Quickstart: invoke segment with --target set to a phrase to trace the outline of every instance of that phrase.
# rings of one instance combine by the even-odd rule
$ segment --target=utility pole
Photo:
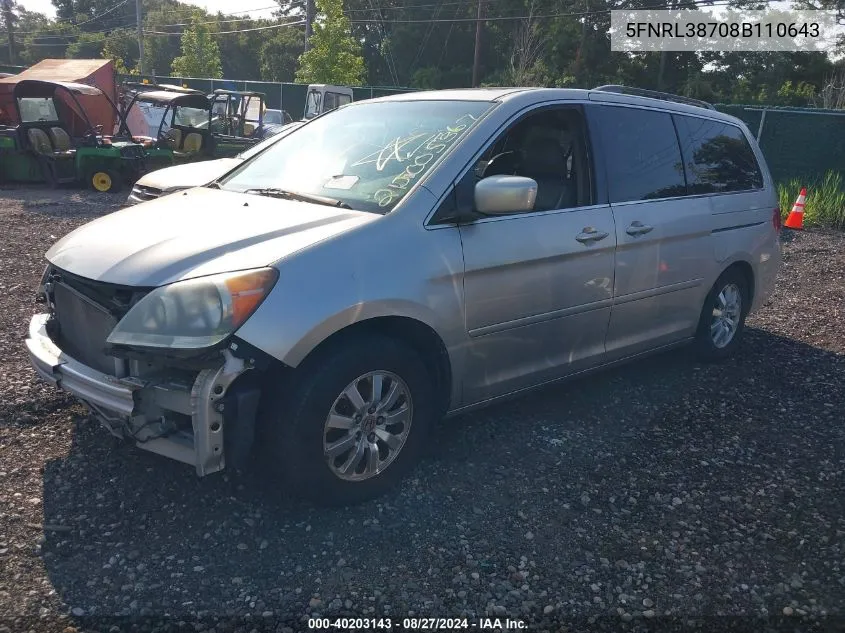
[[[14,35],[13,26],[14,16],[12,12],[12,0],[3,0],[3,13],[7,34],[9,54],[9,65],[15,65],[14,48]]]
[[[312,34],[312,27],[315,11],[315,7],[314,0],[306,0],[305,31],[305,41],[304,50],[308,51],[310,47],[310,38]]]
[[[135,0],[136,10],[136,19],[139,56],[138,69],[141,76],[143,76],[145,71],[144,56],[143,31],[142,24],[142,0]]]
[[[478,86],[480,66],[481,45],[482,25],[482,21],[484,5],[483,4],[484,0],[478,0],[477,16],[475,41],[474,59],[472,77],[472,87],[474,88]]]

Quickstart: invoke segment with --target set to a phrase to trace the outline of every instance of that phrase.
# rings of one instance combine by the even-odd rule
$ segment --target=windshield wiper
[[[337,199],[309,194],[289,191],[277,188],[251,188],[243,191],[243,193],[253,194],[284,199],[315,203],[323,205],[346,209],[353,209],[346,203]]]

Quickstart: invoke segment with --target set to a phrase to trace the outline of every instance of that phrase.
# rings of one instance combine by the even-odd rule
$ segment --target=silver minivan
[[[322,502],[347,503],[377,495],[411,469],[437,420],[545,384],[690,342],[704,359],[722,359],[737,351],[746,316],[770,295],[780,262],[780,214],[772,179],[753,137],[741,122],[704,104],[673,96],[610,86],[593,90],[489,89],[409,93],[351,104],[314,119],[210,184],[145,202],[95,220],[61,239],[50,250],[38,298],[44,309],[32,319],[26,344],[37,374],[82,400],[110,432],[148,450],[195,466],[198,475],[246,467],[257,456],[284,488]]]

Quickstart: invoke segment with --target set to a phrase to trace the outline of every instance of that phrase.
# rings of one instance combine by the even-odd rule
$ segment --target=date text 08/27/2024
[[[476,621],[465,618],[404,618],[395,620],[391,618],[308,618],[308,630],[357,631],[371,629],[377,631],[460,631],[476,629],[481,630],[519,630],[527,628],[527,624],[523,620],[517,619],[491,617],[493,618],[481,618]]]

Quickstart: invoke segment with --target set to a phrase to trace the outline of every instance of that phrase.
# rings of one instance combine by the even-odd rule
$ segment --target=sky
[[[237,10],[237,14],[248,13],[250,17],[259,18],[272,17],[273,9],[265,9],[261,11],[250,11],[256,9],[272,6],[277,7],[276,3],[272,0],[244,0],[242,4],[244,8]],[[200,7],[211,13],[232,13],[232,0],[182,0],[183,2]],[[42,13],[55,18],[55,8],[50,0],[17,0],[18,5],[28,10]]]

